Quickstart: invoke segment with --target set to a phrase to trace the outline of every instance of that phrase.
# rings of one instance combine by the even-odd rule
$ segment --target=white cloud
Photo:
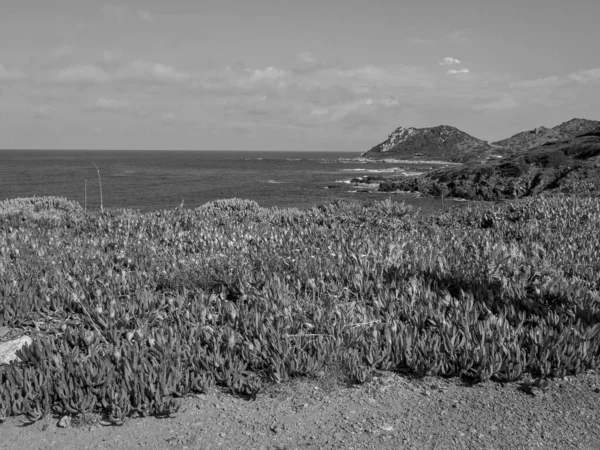
[[[110,75],[101,67],[91,64],[78,64],[59,70],[55,76],[56,80],[62,82],[106,82],[110,80]]]
[[[105,4],[101,7],[104,14],[110,15],[119,19],[119,20],[123,20],[124,17],[127,11],[127,8],[121,5],[115,4]]]
[[[92,83],[130,81],[169,82],[184,82],[190,78],[190,74],[179,70],[174,67],[159,63],[151,62],[139,59],[124,64],[119,62],[119,55],[111,52],[105,52],[103,55],[104,65],[111,65],[111,68],[106,68],[93,64],[78,64],[67,67],[57,71],[54,76],[56,81],[78,83],[85,82]]]
[[[447,74],[454,74],[469,73],[469,69],[468,68],[465,68],[457,70],[453,69],[449,69],[447,72]]]
[[[170,82],[180,82],[188,79],[190,75],[173,67],[159,63],[155,63],[139,59],[138,59],[130,62],[118,70],[115,74],[115,78],[129,80],[150,80]]]
[[[272,81],[283,79],[286,75],[285,71],[272,66],[270,66],[264,69],[248,69],[247,71],[250,75],[249,81],[253,82],[265,80]]]
[[[51,117],[50,110],[50,108],[44,105],[32,107],[30,111],[35,119],[47,119]]]
[[[315,56],[310,52],[303,52],[297,55],[298,62],[299,61],[302,63],[313,64],[317,62],[317,60]]]
[[[175,115],[171,112],[164,112],[166,113],[161,113],[161,119],[165,122],[171,122],[175,120],[176,119]]]
[[[440,66],[444,66],[456,64],[460,64],[461,62],[460,60],[450,57],[444,57],[439,63]]]
[[[72,45],[66,44],[54,48],[49,51],[49,56],[54,59],[61,59],[65,57],[70,56],[74,53],[74,46]]]
[[[562,86],[571,85],[584,84],[597,81],[600,81],[600,68],[591,69],[573,72],[563,76],[551,76],[530,80],[517,81],[510,83],[510,87],[516,89],[534,89],[557,88]]]
[[[139,11],[138,14],[141,19],[148,23],[152,23],[154,22],[154,18],[149,12],[145,11]]]
[[[519,106],[519,102],[514,98],[506,95],[499,99],[475,105],[473,108],[476,111],[499,111],[513,109]]]
[[[467,36],[467,32],[464,30],[459,30],[449,33],[445,36],[445,40],[446,40],[453,43],[464,43],[469,41],[471,39]]]
[[[113,63],[121,59],[122,54],[118,51],[108,50],[106,50],[102,52],[102,60],[107,63]]]
[[[118,111],[124,111],[130,108],[131,104],[128,100],[122,100],[106,98],[99,98],[95,103],[91,109],[96,111],[101,110],[105,110],[117,112]]]
[[[436,39],[430,39],[414,37],[412,37],[408,39],[409,42],[416,45],[430,45],[436,43]]]
[[[600,81],[600,68],[595,68],[594,69],[586,70],[572,73],[567,76],[570,81],[574,81],[580,83],[585,83],[595,81]]]
[[[4,65],[0,64],[0,81],[15,81],[27,77],[21,70],[17,69],[10,69],[5,67]]]

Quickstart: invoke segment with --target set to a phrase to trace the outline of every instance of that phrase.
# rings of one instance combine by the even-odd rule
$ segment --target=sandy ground
[[[184,400],[182,408],[173,418],[132,418],[122,426],[102,426],[96,416],[79,421],[74,418],[67,427],[58,427],[59,417],[46,418],[29,426],[22,426],[20,417],[12,418],[0,426],[0,449],[153,449],[350,449],[600,449],[600,376],[592,371],[580,376],[551,381],[546,392],[525,393],[516,382],[503,385],[492,382],[469,386],[456,379],[447,380],[436,378],[415,379],[394,374],[382,374],[367,384],[350,387],[340,385],[333,376],[324,373],[320,378],[296,380],[289,384],[273,386],[253,400],[238,398],[218,390]]]

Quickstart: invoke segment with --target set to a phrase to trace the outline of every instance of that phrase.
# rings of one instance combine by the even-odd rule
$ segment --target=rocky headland
[[[454,127],[446,125],[442,125],[428,128],[400,127],[393,131],[386,140],[361,155],[366,158],[379,160],[391,158],[401,160],[438,160],[456,162],[464,162],[474,160],[486,160],[493,154],[502,153],[503,149],[496,149],[485,141],[476,138]]]
[[[494,201],[535,195],[545,192],[571,192],[587,194],[600,192],[600,122],[583,119],[573,119],[551,129],[543,127],[517,134],[509,138],[491,144],[489,149],[482,145],[479,156],[467,158],[463,147],[455,147],[455,154],[465,161],[464,165],[438,169],[419,176],[364,178],[362,182],[379,182],[379,191],[386,192],[403,191],[418,192],[422,195],[452,197],[474,200]],[[408,145],[407,140],[396,139],[394,146]],[[460,131],[455,129],[454,136],[460,136]],[[413,149],[425,153],[422,147]],[[380,152],[387,147],[381,145]],[[369,157],[369,151],[364,156]],[[439,153],[435,158],[440,159]]]

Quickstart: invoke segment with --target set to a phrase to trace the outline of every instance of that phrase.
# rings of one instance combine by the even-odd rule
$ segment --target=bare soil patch
[[[130,419],[122,426],[102,426],[96,417],[72,421],[67,428],[58,427],[59,417],[48,418],[29,426],[21,426],[21,418],[13,417],[1,426],[0,449],[59,449],[63,450],[102,449],[244,449],[467,449],[600,449],[600,375],[590,371],[584,375],[551,381],[546,390],[534,390],[534,394],[523,391],[518,383],[501,384],[490,382],[469,386],[457,379],[424,378],[418,379],[383,372],[371,382],[351,387],[342,386],[332,374],[323,374],[320,378],[296,380],[289,384],[273,386],[253,400],[238,398],[218,390],[184,400],[182,409],[173,418],[159,419],[154,417]]]

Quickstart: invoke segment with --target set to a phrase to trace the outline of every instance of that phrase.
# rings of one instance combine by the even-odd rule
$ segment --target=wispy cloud
[[[453,69],[449,69],[447,72],[447,74],[458,74],[469,73],[469,69],[467,68],[462,68],[464,69],[459,69],[457,70]]]
[[[470,39],[466,31],[464,30],[457,30],[447,34],[444,38],[448,41],[454,43],[465,43],[470,41]]]
[[[90,109],[96,111],[106,111],[106,110],[115,112],[118,111],[123,111],[129,109],[132,103],[127,100],[121,100],[109,98],[99,98]]]
[[[120,114],[137,118],[143,118],[148,116],[149,112],[142,105],[134,103],[127,99],[107,97],[100,97],[92,104],[83,108],[83,111],[97,113],[113,113]]]
[[[592,82],[600,81],[600,68],[595,68],[591,69],[573,72],[563,76],[558,76],[556,75],[530,80],[517,81],[510,84],[510,87],[516,89],[555,88],[568,85],[579,84],[584,84]]]
[[[412,37],[408,39],[408,43],[409,42],[416,45],[429,45],[434,44],[438,41],[436,39],[432,39],[415,37]]]
[[[57,71],[55,75],[55,80],[59,82],[70,83],[98,83],[110,81],[111,77],[103,68],[92,64],[77,64]]]
[[[118,18],[119,20],[123,20],[127,10],[125,6],[117,4],[112,4],[109,3],[102,5],[102,13]]]
[[[303,52],[299,54],[298,53],[297,58],[300,62],[309,64],[313,64],[317,62],[317,59],[312,52]]]
[[[516,98],[507,94],[502,94],[497,99],[474,104],[473,110],[477,111],[490,112],[494,112],[514,109],[520,105]]]
[[[461,62],[460,60],[450,57],[444,57],[439,63],[440,66],[444,66],[456,64],[460,64]]]
[[[101,83],[110,82],[133,81],[174,82],[181,82],[186,80],[191,76],[187,72],[181,71],[171,66],[159,63],[147,61],[142,59],[138,59],[123,64],[117,65],[109,69],[96,64],[78,64],[56,71],[54,78],[56,81],[68,83]],[[112,59],[112,55],[107,54],[108,62],[119,62]]]
[[[32,107],[30,111],[34,118],[40,120],[48,119],[51,118],[51,110],[48,106],[42,105],[40,106]]]
[[[26,77],[25,73],[24,73],[19,69],[12,69],[8,68],[1,64],[0,65],[0,81],[13,81],[22,79]]]
[[[127,18],[127,19],[136,18],[150,24],[154,23],[155,19],[154,15],[146,10],[137,10],[139,11],[132,10],[123,4],[107,3],[102,6],[102,12],[106,15],[117,19],[121,21]]]
[[[164,112],[160,114],[161,120],[166,123],[168,123],[172,122],[176,120],[176,117],[172,112],[168,111],[169,112]]]
[[[114,74],[114,78],[118,79],[137,80],[151,80],[169,82],[179,82],[187,80],[190,76],[187,72],[181,71],[171,66],[159,63],[151,62],[142,59],[138,59],[128,63]]]
[[[139,17],[143,20],[148,23],[152,23],[154,22],[154,18],[153,15],[146,11],[139,11],[138,14]]]

